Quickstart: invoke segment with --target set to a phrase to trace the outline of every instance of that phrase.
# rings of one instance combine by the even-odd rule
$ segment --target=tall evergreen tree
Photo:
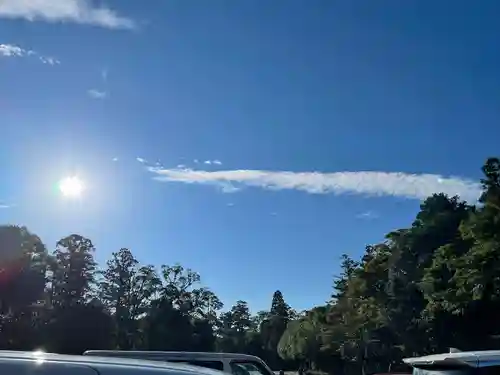
[[[73,234],[58,241],[50,267],[51,271],[50,284],[51,282],[51,295],[52,305],[58,307],[70,307],[78,304],[82,304],[89,300],[96,280],[96,271],[97,265],[94,259],[94,255],[95,249],[90,239],[84,237],[76,234]]]
[[[152,266],[141,266],[128,248],[122,248],[118,252],[112,253],[112,257],[107,263],[107,267],[103,273],[103,281],[100,283],[99,294],[100,299],[103,303],[113,314],[113,319],[115,323],[116,335],[116,345],[122,349],[130,349],[134,347],[137,340],[139,317],[147,311],[153,299],[157,298],[161,285],[161,281]]]
[[[271,316],[275,316],[280,317],[284,319],[289,319],[290,315],[290,307],[285,301],[281,292],[281,291],[278,290],[274,292],[272,299],[271,308],[270,312]]]

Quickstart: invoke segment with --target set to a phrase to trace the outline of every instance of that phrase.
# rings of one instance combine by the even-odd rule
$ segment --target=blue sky
[[[202,280],[229,305],[240,299],[248,300],[253,311],[268,308],[273,291],[281,289],[288,303],[300,310],[328,300],[341,253],[360,256],[366,244],[382,240],[385,233],[410,224],[423,197],[440,190],[473,201],[477,197],[480,168],[486,157],[498,154],[500,81],[498,1],[370,1],[223,0],[203,1],[169,0],[92,2],[83,0],[0,0],[0,167],[3,175],[0,191],[0,222],[26,225],[53,248],[57,239],[75,232],[93,239],[101,264],[120,247],[130,247],[142,263],[180,263],[201,273]],[[57,188],[58,180],[76,174],[87,186],[80,199],[67,199]]]

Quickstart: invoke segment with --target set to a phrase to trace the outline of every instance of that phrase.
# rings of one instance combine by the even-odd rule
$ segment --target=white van
[[[269,368],[263,360],[258,357],[244,354],[232,353],[196,352],[181,352],[159,351],[131,351],[109,350],[89,350],[82,355],[87,356],[116,357],[142,359],[152,361],[159,361],[183,363],[222,371],[236,375],[274,375],[273,371]]]
[[[143,360],[120,358],[105,358],[64,355],[40,352],[6,351],[0,351],[0,374],[3,375],[224,375],[222,372],[194,366],[172,363],[151,362]]]
[[[455,349],[447,353],[437,354],[419,357],[408,358],[402,359],[405,363],[413,367],[413,375],[494,375],[499,373],[500,369],[500,350],[470,351],[461,352]]]

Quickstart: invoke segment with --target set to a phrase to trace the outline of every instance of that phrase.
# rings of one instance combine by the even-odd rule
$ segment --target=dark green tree
[[[40,311],[44,308],[47,261],[47,251],[39,237],[31,233],[25,227],[9,226],[0,226],[0,348],[7,349],[33,349],[41,343],[41,328],[44,321],[38,317]]]
[[[66,308],[85,303],[90,299],[96,279],[96,273],[97,265],[94,259],[94,255],[95,249],[91,240],[79,235],[73,234],[58,241],[50,266],[51,274],[50,278],[51,298],[52,306],[59,308]]]
[[[44,293],[46,280],[47,260],[47,252],[45,247],[40,238],[28,231],[26,227],[10,226],[0,226],[0,314],[8,314],[25,309],[34,303],[44,298]]]
[[[279,355],[277,350],[279,342],[290,320],[291,314],[291,308],[285,301],[281,291],[278,290],[274,292],[272,299],[271,306],[268,318],[263,321],[260,326],[263,347],[267,352],[266,359],[270,366],[279,369],[285,366]]]
[[[112,254],[112,258],[107,263],[107,267],[102,274],[103,278],[99,285],[99,297],[103,304],[112,314],[115,326],[115,345],[121,349],[132,349],[138,342],[140,316],[147,312],[151,305],[152,300],[158,297],[161,281],[152,266],[140,266],[138,262],[129,249],[123,248]]]
[[[241,352],[245,350],[249,332],[255,330],[254,321],[251,316],[247,302],[242,300],[238,300],[231,310],[221,315],[220,329],[218,331],[217,349],[220,351],[229,352]]]
[[[200,275],[190,269],[186,269],[180,265],[169,266],[165,264],[162,268],[163,281],[158,295],[144,321],[145,329],[147,333],[146,344],[150,349],[159,350],[195,350],[210,351],[214,349],[215,341],[214,325],[218,309],[222,308],[222,304],[215,294],[206,288],[200,287]]]

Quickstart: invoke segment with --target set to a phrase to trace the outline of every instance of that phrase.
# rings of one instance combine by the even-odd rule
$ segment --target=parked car
[[[105,358],[93,356],[75,356],[55,354],[40,352],[0,351],[0,374],[11,375],[223,375],[222,372],[199,367],[173,363],[162,363],[149,361],[120,358]]]
[[[174,363],[183,363],[222,371],[236,375],[275,375],[263,360],[258,357],[244,354],[232,353],[192,352],[151,351],[134,351],[112,350],[89,350],[84,353],[84,356],[120,357],[127,358],[144,359],[152,361],[160,361]]]
[[[402,359],[405,363],[413,367],[413,375],[497,375],[500,371],[500,350],[478,351],[467,351],[461,352],[454,349],[449,353],[438,354],[419,357],[408,358]]]

